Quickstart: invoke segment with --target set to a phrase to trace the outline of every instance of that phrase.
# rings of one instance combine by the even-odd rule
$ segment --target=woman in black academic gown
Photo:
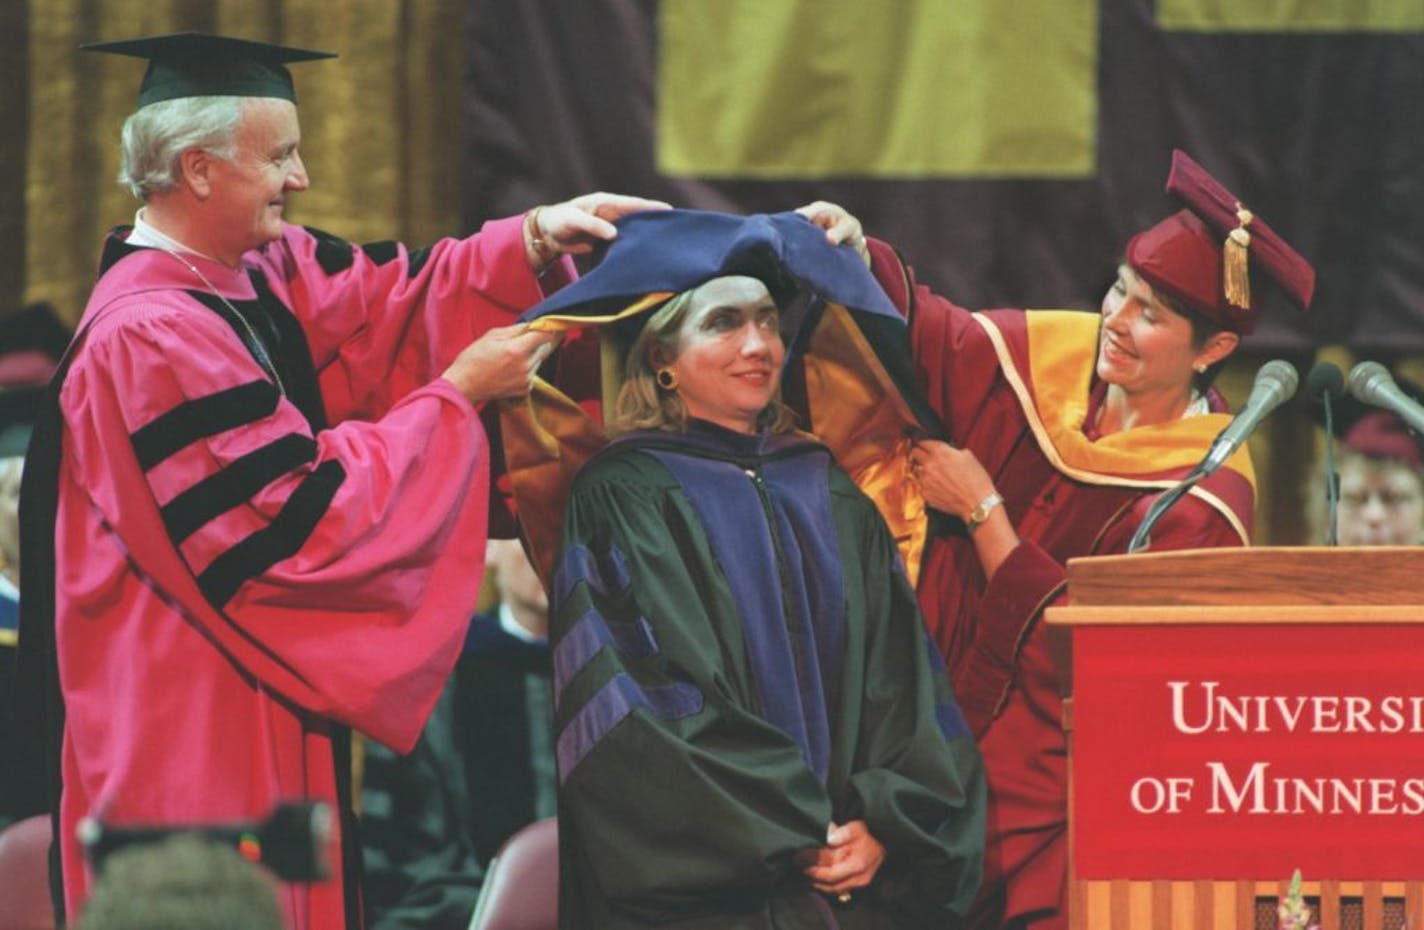
[[[875,507],[814,437],[795,431],[778,395],[785,349],[780,310],[762,277],[794,277],[795,271],[773,261],[771,275],[717,274],[652,310],[630,350],[610,431],[617,437],[581,470],[573,485],[552,585],[557,748],[560,781],[561,923],[568,928],[952,927],[958,924],[978,883],[984,826],[981,764],[927,638],[892,535]],[[788,234],[831,252],[818,232],[794,217]],[[635,223],[619,233],[624,260],[637,261]]]

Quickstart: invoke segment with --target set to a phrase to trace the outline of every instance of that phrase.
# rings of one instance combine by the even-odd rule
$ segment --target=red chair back
[[[558,835],[556,818],[546,818],[522,828],[504,843],[491,861],[471,921],[470,930],[558,930]]]
[[[54,930],[55,922],[49,887],[49,869],[48,860],[52,834],[50,816],[37,815],[12,824],[0,832],[0,930]]]

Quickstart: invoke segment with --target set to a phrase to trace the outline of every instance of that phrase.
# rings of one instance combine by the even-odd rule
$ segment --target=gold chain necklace
[[[220,300],[240,323],[251,339],[251,345],[260,365],[273,379],[282,395],[286,396],[285,387],[276,367],[250,323],[234,306],[206,277],[197,266],[187,260],[176,249],[160,245],[160,249],[177,260],[191,271],[207,288],[215,296]],[[166,235],[150,227],[151,231],[167,239]]]

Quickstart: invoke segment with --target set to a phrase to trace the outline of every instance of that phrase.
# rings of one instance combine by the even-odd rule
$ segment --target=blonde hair
[[[606,431],[611,437],[635,430],[650,429],[678,432],[686,431],[688,414],[685,404],[676,391],[660,388],[656,379],[657,369],[676,359],[680,351],[679,337],[692,305],[693,288],[675,295],[651,314],[626,355],[623,382],[615,402],[613,414],[607,421]],[[779,383],[770,403],[759,414],[756,423],[758,429],[779,433],[792,431],[795,424],[795,413],[782,403]]]

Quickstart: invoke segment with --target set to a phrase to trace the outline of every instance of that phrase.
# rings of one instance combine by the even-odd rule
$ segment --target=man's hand
[[[612,221],[630,213],[648,210],[671,209],[666,202],[625,195],[597,192],[580,196],[564,202],[534,208],[526,217],[525,229],[526,251],[531,269],[539,270],[561,254],[582,254],[591,251],[596,243],[614,239],[618,233]]]
[[[824,201],[816,201],[798,208],[795,212],[805,217],[815,225],[826,231],[826,239],[831,245],[851,244],[868,265],[870,261],[864,233],[860,221],[853,215],[837,204]]]
[[[463,350],[442,376],[453,384],[475,405],[499,398],[523,396],[532,388],[535,372],[554,347],[557,335],[529,330],[523,323],[492,329]]]
[[[865,820],[855,820],[842,825],[831,824],[827,836],[827,845],[818,850],[814,862],[804,867],[803,871],[817,891],[840,896],[847,901],[851,892],[869,885],[886,857],[885,848],[869,831]]]

